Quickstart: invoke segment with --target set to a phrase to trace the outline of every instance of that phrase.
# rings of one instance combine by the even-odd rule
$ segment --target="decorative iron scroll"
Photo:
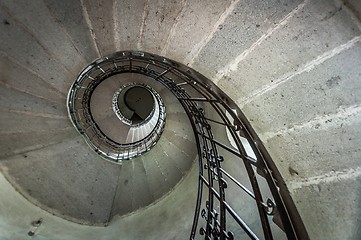
[[[192,228],[190,234],[190,239],[285,239],[308,239],[307,233],[282,179],[274,163],[265,148],[248,121],[236,104],[214,84],[210,80],[187,66],[159,56],[143,52],[123,51],[95,61],[90,68],[97,69],[101,75],[94,79],[85,69],[83,79],[90,80],[89,91],[105,76],[131,72],[145,75],[161,83],[173,93],[182,105],[190,120],[197,144],[199,172],[198,185],[198,191]],[[250,224],[241,213],[249,210],[242,206],[246,203],[253,204],[252,214],[254,218]],[[226,136],[226,130],[236,146],[234,148]]]

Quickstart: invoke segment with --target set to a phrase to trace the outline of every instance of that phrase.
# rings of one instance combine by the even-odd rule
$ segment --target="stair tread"
[[[26,111],[26,113],[20,112],[3,112],[0,116],[0,123],[1,121],[0,129],[0,133],[19,132],[30,132],[47,131],[45,130],[51,131],[55,129],[62,129],[67,128],[72,126],[70,122],[66,116],[62,117],[57,117],[52,115],[44,116],[35,115],[31,112],[29,116]]]
[[[106,161],[101,160],[98,155],[91,151],[83,139],[79,136],[69,141],[64,142],[20,155],[13,156],[1,162],[1,168],[6,171],[5,175],[9,176],[10,182],[15,182],[15,185],[20,187],[19,191],[32,201],[41,205],[49,211],[62,215],[66,218],[73,218],[80,222],[90,224],[107,222],[109,217],[119,174],[119,168],[115,165]]]
[[[26,9],[19,7],[11,1],[4,0],[3,3],[13,14],[17,16],[17,20],[27,27],[36,39],[47,51],[51,52],[51,56],[72,73],[77,74],[86,63],[85,61],[75,48],[72,42],[64,32],[61,25],[57,24],[54,18],[51,16],[49,11],[44,2],[30,2],[26,4]],[[36,20],[34,20],[34,14],[36,14]]]
[[[150,204],[154,201],[153,194],[147,181],[147,174],[141,158],[136,158],[131,160],[133,170],[132,187],[133,188],[132,195],[132,202],[133,210],[140,209],[138,208],[144,207]]]
[[[147,183],[148,181],[149,188],[155,200],[160,198],[166,193],[170,190],[169,182],[165,178],[161,168],[160,168],[158,160],[157,162],[157,157],[152,148],[152,151],[144,153],[140,158],[142,159],[146,173],[147,173]]]
[[[6,89],[0,86],[0,109],[12,109],[20,111],[34,112],[38,113],[51,114],[61,116],[67,116],[67,111],[64,102],[59,101],[57,102],[53,102],[30,95],[23,92],[19,92],[12,89]]]
[[[51,16],[55,18],[55,21],[61,25],[65,29],[66,33],[69,37],[75,46],[77,51],[85,58],[87,62],[91,62],[95,59],[99,57],[93,40],[87,24],[83,14],[78,14],[84,12],[80,1],[70,2],[60,2],[56,0],[44,0],[45,5],[50,10]]]
[[[0,66],[5,66],[5,68],[1,67],[2,77],[0,81],[8,88],[12,88],[19,92],[25,92],[30,94],[48,99],[54,102],[60,102],[64,103],[66,98],[66,92],[61,92],[55,88],[51,83],[37,75],[29,69],[19,65],[9,58],[1,53],[0,54]],[[26,81],[23,80],[26,79]]]
[[[11,27],[5,24],[0,25],[0,30],[3,34],[1,39],[0,50],[7,53],[6,54],[10,57],[23,66],[33,72],[45,79],[52,85],[61,92],[67,93],[70,87],[70,83],[75,75],[73,76],[57,61],[43,48],[35,38],[3,10],[0,8],[0,15],[5,17],[11,26]],[[80,67],[79,70],[73,74],[77,74],[80,70]],[[46,69],[46,72],[43,70]]]
[[[103,133],[108,137],[114,141],[120,143],[125,143],[127,138],[130,127],[122,122],[114,114],[107,117],[102,120],[97,122],[98,126]]]
[[[9,156],[28,152],[26,151],[31,151],[61,142],[78,136],[78,134],[72,126],[68,128],[60,129],[53,129],[52,131],[30,132],[20,132],[5,134],[0,134],[0,159],[5,158]]]

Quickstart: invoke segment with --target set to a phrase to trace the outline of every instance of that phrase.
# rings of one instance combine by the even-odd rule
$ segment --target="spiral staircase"
[[[321,0],[215,1],[158,1],[140,0],[109,1],[1,0],[0,5],[0,149],[0,239],[310,239],[358,239],[361,235],[360,193],[361,159],[361,5],[358,0],[334,1]],[[117,113],[116,102],[122,90],[133,84],[149,89],[160,106],[141,125],[128,126]]]

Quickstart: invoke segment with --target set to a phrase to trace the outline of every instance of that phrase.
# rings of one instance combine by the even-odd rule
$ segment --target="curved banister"
[[[274,239],[274,232],[276,228],[282,229],[286,239],[308,239],[307,233],[278,170],[253,128],[236,104],[211,81],[199,73],[184,65],[163,57],[143,52],[124,51],[107,56],[96,61],[81,73],[68,97],[68,106],[75,107],[73,100],[76,95],[72,94],[77,90],[84,91],[85,101],[89,101],[89,96],[100,80],[116,74],[129,73],[135,73],[145,75],[156,81],[161,83],[172,92],[182,105],[189,119],[194,132],[198,153],[199,174],[197,199],[190,239],[195,239],[196,235],[204,235],[204,239],[236,239],[235,230],[241,229],[244,235],[252,239]],[[231,204],[227,196],[230,183],[234,183],[237,187],[253,200],[261,223],[262,233],[256,232],[241,216],[236,207]],[[228,161],[240,161],[244,167],[250,183],[250,188],[246,186],[235,176],[229,173],[224,167]],[[237,148],[235,148],[218,133],[227,128]],[[151,138],[156,142],[160,136],[161,132],[155,132]],[[260,186],[259,177],[264,178],[268,187]],[[252,149],[255,157],[249,156],[246,151],[246,147]],[[81,89],[83,80],[88,82],[86,90]],[[70,118],[76,118],[73,112],[69,111]],[[272,197],[265,197],[265,192],[270,192]],[[83,111],[87,112],[87,106],[83,104]],[[208,191],[208,196],[204,196],[204,191]],[[230,219],[235,223],[230,227]],[[106,143],[108,140],[105,135],[103,139]],[[165,120],[165,112],[161,119]],[[92,127],[90,120],[87,124]],[[98,71],[96,77],[92,76]],[[242,142],[243,137],[246,141]]]

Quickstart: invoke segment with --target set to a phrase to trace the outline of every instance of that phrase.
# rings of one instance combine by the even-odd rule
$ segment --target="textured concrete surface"
[[[41,99],[45,99],[54,102],[64,102],[66,98],[66,94],[56,89],[53,84],[48,81],[29,69],[17,63],[12,59],[1,53],[0,63],[0,67],[1,75],[0,82],[5,89],[10,89],[18,91],[21,93],[26,93],[30,95],[35,96]],[[26,81],[23,80],[26,79]]]
[[[99,53],[96,47],[95,42],[92,37],[91,32],[84,16],[85,14],[82,6],[80,1],[66,1],[60,2],[56,0],[45,0],[44,2],[50,13],[57,23],[63,28],[63,32],[68,36],[77,52],[85,59],[87,63],[94,61],[95,59],[99,57]]]
[[[333,57],[325,61],[309,71],[295,76],[282,83],[276,88],[270,89],[253,101],[245,105],[243,110],[249,118],[251,122],[258,121],[255,125],[257,131],[261,133],[266,131],[271,132],[275,132],[284,128],[289,128],[309,121],[319,116],[334,114],[338,111],[361,103],[361,83],[359,79],[361,74],[361,70],[359,67],[361,64],[361,42],[356,43]]]
[[[129,50],[138,49],[138,45],[142,38],[140,33],[144,27],[144,19],[146,16],[145,14],[149,11],[148,8],[149,4],[148,1],[140,0],[126,0],[122,1],[115,1],[114,6],[115,41],[115,45],[117,50]]]
[[[39,44],[43,47],[46,52],[51,53],[51,58],[55,59],[60,62],[65,69],[71,72],[77,72],[79,68],[83,67],[86,63],[83,57],[78,52],[68,35],[64,33],[63,27],[57,23],[46,6],[43,1],[34,1],[30,2],[22,0],[16,3],[22,6],[26,4],[26,8],[20,8],[11,1],[4,0],[2,3],[4,7],[14,19],[14,20],[22,23],[22,27],[34,37]]]
[[[1,162],[1,169],[10,182],[14,184],[18,190],[27,197],[30,201],[59,216],[63,216],[68,219],[83,223],[93,223],[97,224],[107,222],[111,211],[114,194],[119,173],[119,167],[105,161],[99,161],[99,157],[89,149],[80,136],[73,139],[64,140],[63,142],[40,149],[22,154],[9,157]]]
[[[218,70],[223,68],[226,63],[230,62],[243,52],[250,48],[258,39],[262,37],[265,32],[268,32],[275,27],[277,23],[293,10],[293,9],[303,1],[298,0],[288,1],[290,0],[276,1],[278,0],[266,1],[259,0],[257,1],[240,1],[226,19],[226,20],[223,24],[219,25],[218,29],[207,44],[193,61],[195,63],[191,66],[203,74],[212,79],[216,76]]]
[[[214,31],[213,27],[218,21],[222,21],[233,6],[232,3],[237,1],[232,0],[220,1],[213,0],[205,2],[201,0],[193,1],[184,1],[185,5],[178,18],[176,23],[172,25],[171,34],[168,41],[165,45],[162,54],[172,58],[173,60],[182,61],[187,58],[192,59],[204,45],[207,41],[208,36],[211,36]]]
[[[0,5],[0,16],[2,16],[2,24],[0,24],[0,30],[2,33],[0,40],[0,51],[10,58],[17,64],[40,76],[60,91],[66,93],[69,89],[72,76],[68,70],[50,53],[48,49],[41,45],[31,32],[24,27],[24,25],[16,20]],[[46,73],[43,69],[47,69]]]
[[[113,18],[114,12],[114,1],[105,1],[107,0],[97,1],[92,0],[90,1],[86,1],[80,0],[83,8],[83,14],[85,19],[88,26],[91,30],[92,35],[94,39],[97,50],[101,56],[105,56],[114,52],[115,51],[114,32],[114,22]]]
[[[37,239],[112,239],[126,235],[130,239],[144,239],[145,231],[148,239],[183,239],[188,237],[194,207],[196,168],[184,178],[193,161],[191,156],[193,143],[189,133],[185,130],[183,137],[177,134],[183,130],[179,124],[185,118],[177,101],[164,94],[164,102],[172,107],[167,108],[171,129],[167,129],[156,148],[160,155],[149,152],[134,162],[121,167],[112,165],[93,155],[79,142],[64,111],[66,94],[73,80],[87,63],[102,55],[123,49],[142,49],[155,52],[193,66],[209,77],[242,108],[266,146],[280,170],[304,222],[311,239],[359,239],[361,225],[359,216],[360,200],[360,96],[360,3],[356,0],[338,1],[317,0],[293,1],[245,1],[234,0],[220,1],[186,0],[169,2],[141,0],[133,1],[43,1],[1,1],[0,6],[0,89],[1,94],[0,115],[1,173],[0,180],[0,239],[25,239],[28,231],[33,229],[31,222],[44,217],[44,223],[37,231]],[[92,227],[79,225],[54,216],[35,206],[34,202],[43,208],[67,219],[73,217],[90,218],[97,222],[106,222],[109,217],[115,217],[108,227]],[[255,226],[259,224],[255,214],[238,201],[239,193],[231,191],[233,205],[243,209],[246,219]],[[151,201],[141,193],[152,195],[159,202],[145,208]],[[228,165],[229,172],[241,166],[235,163]],[[151,183],[133,190],[137,183]],[[111,179],[105,178],[101,172],[110,173]],[[82,205],[74,205],[73,201],[81,201]],[[14,190],[19,190],[30,202]],[[179,178],[184,180],[173,187]],[[114,201],[121,204],[109,207]],[[129,209],[138,212],[127,214]],[[118,213],[127,215],[116,217]],[[118,178],[113,176],[121,172]]]
[[[338,6],[333,1],[321,0],[309,1],[302,5],[294,11],[292,17],[286,19],[277,25],[275,31],[267,37],[250,52],[244,57],[237,59],[220,72],[225,72],[225,76],[221,78],[219,84],[221,88],[225,89],[229,96],[240,104],[243,104],[261,93],[281,82],[286,80],[286,78],[301,71],[306,71],[322,62],[322,57],[327,58],[328,56],[323,54],[328,53],[332,54],[332,50],[360,35],[360,31],[357,26],[346,11]],[[240,80],[242,83],[242,88],[230,87],[231,86],[237,86]]]
[[[361,221],[359,208],[361,201],[360,196],[361,192],[360,177],[360,168],[358,168],[357,172],[347,172],[342,175],[332,175],[320,181],[316,184],[308,184],[307,182],[300,188],[294,189],[292,195],[295,200],[305,224],[309,232],[313,233],[313,239],[360,239],[361,231],[360,225]]]
[[[140,34],[141,39],[137,48],[158,54],[160,53],[167,41],[173,26],[176,24],[177,18],[184,6],[184,1],[176,1],[159,0],[146,3],[149,5],[144,10],[143,17],[144,15],[144,21]]]
[[[346,123],[347,120],[335,125],[327,121],[322,129],[320,123],[311,128],[298,129],[294,131],[285,132],[272,138],[267,141],[267,145],[271,154],[278,159],[281,173],[285,179],[306,179],[309,177],[321,175],[330,172],[338,170],[344,171],[353,168],[357,168],[360,164],[361,145],[360,138],[360,120],[361,114],[359,113],[347,118],[353,118],[353,122]],[[275,146],[278,146],[276,150]]]
[[[192,222],[188,220],[193,218],[197,187],[193,184],[197,179],[197,167],[195,164],[188,175],[176,186],[175,190],[158,202],[147,208],[126,217],[118,218],[114,219],[107,227],[92,227],[76,224],[54,216],[32,204],[21,196],[14,189],[4,177],[0,174],[0,189],[2,197],[0,203],[0,219],[1,237],[6,240],[11,239],[25,239],[29,238],[27,234],[30,230],[35,230],[36,238],[41,240],[50,239],[56,240],[69,239],[102,239],[107,240],[114,239],[119,237],[131,239],[158,239],[162,238],[171,239],[186,239],[189,235]],[[43,218],[43,224],[37,229],[32,226],[31,222],[39,220],[39,218]],[[21,218],[15,217],[20,215]]]

